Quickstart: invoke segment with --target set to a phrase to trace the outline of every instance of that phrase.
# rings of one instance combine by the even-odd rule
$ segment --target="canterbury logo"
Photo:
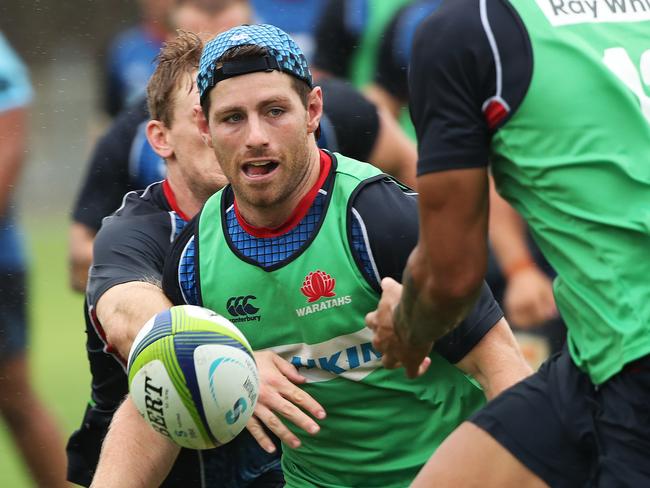
[[[302,286],[300,290],[308,299],[309,304],[310,303],[314,302],[324,297],[333,297],[336,295],[333,291],[335,286],[336,281],[328,274],[318,269],[317,271],[309,273],[305,278]]]
[[[252,295],[245,296],[231,297],[227,302],[226,307],[231,316],[236,317],[251,315],[255,315],[259,310],[259,309],[249,302],[256,299],[256,297]]]

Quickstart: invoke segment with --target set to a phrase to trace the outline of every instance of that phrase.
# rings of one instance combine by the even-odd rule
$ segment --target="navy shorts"
[[[486,431],[532,471],[552,487],[566,488],[587,487],[650,487],[650,355],[630,364],[622,371],[603,384],[595,388],[588,375],[576,368],[566,348],[545,362],[537,373],[505,391],[473,416],[470,421]]]
[[[26,277],[24,271],[12,272],[0,271],[0,363],[24,352],[26,348],[27,338],[26,293]]]

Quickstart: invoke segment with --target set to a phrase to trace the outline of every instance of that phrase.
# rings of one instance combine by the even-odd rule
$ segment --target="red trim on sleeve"
[[[236,200],[234,203],[234,209],[236,217],[241,227],[249,234],[258,238],[271,238],[286,234],[298,225],[308,212],[320,189],[323,185],[330,171],[332,164],[332,158],[325,152],[320,149],[320,169],[319,176],[316,183],[304,197],[300,201],[293,213],[285,223],[275,228],[255,227],[250,225],[244,220],[239,211]]]
[[[484,113],[489,129],[494,129],[508,114],[508,110],[503,104],[496,100],[492,100],[485,109]]]
[[[164,195],[171,209],[175,212],[186,222],[190,220],[190,219],[179,207],[176,200],[175,195],[167,179],[165,179],[162,184],[163,190]]]

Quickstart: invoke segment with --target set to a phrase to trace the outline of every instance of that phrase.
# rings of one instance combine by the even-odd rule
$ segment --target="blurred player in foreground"
[[[431,358],[436,367],[417,381],[406,380],[401,372],[385,370],[370,343],[371,332],[364,325],[364,315],[378,304],[381,276],[398,277],[418,236],[415,193],[373,167],[339,154],[318,150],[315,137],[323,109],[322,90],[314,86],[304,55],[286,33],[270,25],[236,27],[216,37],[203,50],[198,79],[204,116],[198,119],[202,136],[214,150],[230,185],[210,198],[197,217],[188,223],[174,245],[171,259],[165,264],[164,289],[174,303],[199,303],[236,322],[256,350],[274,351],[293,364],[308,382],[300,387],[324,407],[328,416],[318,421],[321,430],[313,436],[286,422],[301,444],[299,448],[283,441],[283,470],[288,486],[406,486],[445,435],[485,401],[530,372],[487,285],[483,286],[480,299],[458,332],[438,342]],[[251,297],[256,311],[243,316],[226,305],[235,297]],[[271,426],[282,411],[270,411],[257,416]],[[484,387],[484,393],[464,375],[473,375]],[[263,430],[256,430],[261,443],[265,443]]]
[[[409,260],[400,301],[400,286],[387,280],[378,314],[368,317],[387,367],[403,363],[414,377],[431,344],[454,328],[473,306],[485,273],[488,200],[487,167],[489,160],[498,190],[526,219],[539,246],[558,275],[554,285],[556,303],[568,329],[568,348],[546,362],[538,373],[505,392],[450,436],[432,458],[413,486],[615,486],[650,486],[650,426],[647,407],[650,402],[650,220],[650,101],[648,88],[650,9],[637,3],[626,11],[618,3],[594,2],[593,11],[581,13],[562,2],[484,0],[480,1],[448,0],[421,26],[415,40],[410,75],[411,110],[419,139],[420,241]]]
[[[28,362],[26,350],[28,340],[26,298],[27,294],[25,260],[20,235],[13,212],[12,196],[25,160],[28,121],[27,107],[32,97],[32,90],[25,67],[0,31],[0,370],[0,413],[37,486],[65,487],[65,460],[62,439],[54,420],[30,384]]]

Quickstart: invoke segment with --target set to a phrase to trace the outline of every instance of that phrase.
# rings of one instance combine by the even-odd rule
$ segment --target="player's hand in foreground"
[[[551,279],[535,266],[531,266],[518,272],[509,278],[504,297],[504,303],[506,315],[511,324],[522,329],[531,329],[557,317],[558,313],[554,298]]]
[[[254,353],[260,376],[259,396],[255,410],[247,425],[247,429],[265,451],[270,452],[275,452],[275,445],[262,426],[261,421],[287,445],[293,448],[300,447],[300,441],[284,424],[275,413],[280,415],[298,427],[312,435],[318,433],[320,427],[308,413],[317,419],[322,420],[326,415],[324,408],[309,395],[296,385],[306,383],[306,378],[299,374],[294,366],[272,351],[262,351]]]
[[[425,373],[431,362],[428,356],[434,343],[418,345],[409,344],[398,335],[395,328],[394,319],[395,309],[400,301],[402,293],[402,285],[391,278],[384,278],[381,283],[382,289],[382,295],[377,310],[366,314],[366,324],[374,332],[373,347],[382,354],[382,363],[385,368],[392,369],[404,366],[408,378],[415,378]]]

